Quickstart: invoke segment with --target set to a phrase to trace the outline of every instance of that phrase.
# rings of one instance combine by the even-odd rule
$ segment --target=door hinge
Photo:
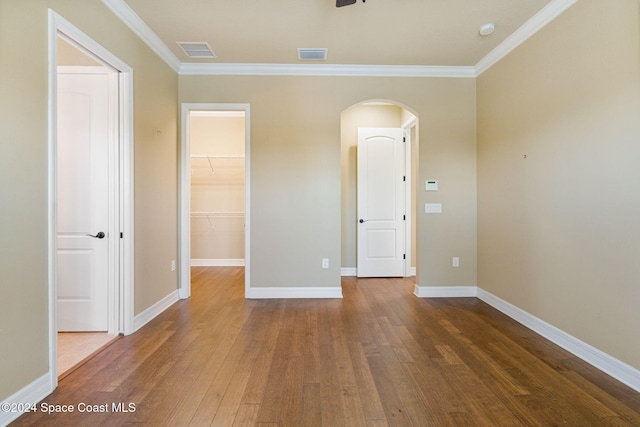
[[[406,176],[403,176],[403,182],[406,182]]]
[[[406,142],[406,137],[403,137],[403,142]]]
[[[406,259],[406,254],[403,254],[403,259]]]
[[[122,240],[123,236],[123,232],[120,232],[120,237]]]
[[[406,220],[406,215],[403,215],[403,220],[407,221]]]

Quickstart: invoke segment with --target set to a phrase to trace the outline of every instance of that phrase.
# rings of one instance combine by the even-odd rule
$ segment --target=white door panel
[[[367,234],[367,254],[369,259],[394,259],[398,256],[396,249],[396,240],[397,234],[395,229],[378,229],[370,228],[365,231]]]
[[[95,286],[87,286],[94,281],[94,277],[106,277],[107,272],[104,263],[100,261],[100,253],[85,248],[77,249],[59,249],[58,254],[58,322],[60,331],[73,331],[106,330],[106,324],[107,318],[105,312],[99,308],[95,309],[96,303],[100,306],[100,300],[106,301],[106,295],[102,294]],[[79,241],[81,247],[87,246]]]
[[[404,276],[405,236],[405,155],[403,139],[404,133],[402,129],[394,128],[359,128],[358,133],[358,152],[357,156],[358,168],[357,176],[358,182],[358,267],[358,277],[395,277]]]
[[[106,331],[108,327],[108,307],[109,251],[108,241],[109,219],[109,92],[108,74],[58,74],[57,143],[57,221],[58,273],[57,277],[58,331]],[[89,237],[100,232],[106,233],[104,238]]]

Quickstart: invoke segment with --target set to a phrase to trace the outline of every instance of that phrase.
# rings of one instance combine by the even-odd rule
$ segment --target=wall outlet
[[[172,260],[171,263],[171,271],[175,271],[176,269],[176,260]]]
[[[329,267],[329,259],[327,258],[323,258],[322,261],[322,268],[324,269],[328,269]]]
[[[459,267],[459,257],[453,257],[452,262],[452,266],[455,267]]]

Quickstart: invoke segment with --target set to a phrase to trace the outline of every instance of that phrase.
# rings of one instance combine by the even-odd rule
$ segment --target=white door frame
[[[181,135],[179,177],[180,204],[179,213],[179,282],[178,286],[179,298],[184,299],[189,298],[191,294],[191,276],[190,271],[191,267],[190,244],[190,206],[191,182],[189,119],[191,111],[244,111],[245,115],[245,252],[245,296],[247,295],[250,285],[250,214],[251,210],[250,195],[250,104],[222,103],[183,103],[181,109]]]
[[[120,236],[116,236],[118,244],[112,245],[110,266],[116,278],[113,287],[110,291],[109,304],[111,308],[109,319],[109,332],[129,334],[134,332],[133,324],[134,316],[134,262],[133,136],[133,69],[97,43],[69,22],[53,11],[49,9],[48,46],[48,75],[49,91],[48,114],[48,295],[49,317],[49,378],[52,391],[57,385],[58,368],[57,361],[57,252],[56,183],[57,171],[56,148],[57,122],[57,41],[59,36],[105,65],[117,71],[118,81],[118,144],[119,176],[117,188],[113,188],[110,199],[116,202]]]
[[[405,131],[405,172],[406,176],[405,199],[406,222],[405,223],[405,252],[406,256],[405,265],[405,277],[409,277],[416,274],[415,269],[411,266],[412,258],[412,244],[413,240],[412,225],[413,220],[412,199],[413,192],[412,165],[412,153],[413,145],[412,133],[417,125],[417,118],[414,114],[414,116],[402,124],[401,128]]]

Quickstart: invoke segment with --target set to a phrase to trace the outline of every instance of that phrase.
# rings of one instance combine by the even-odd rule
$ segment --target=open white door
[[[109,240],[118,237],[109,235],[109,181],[110,139],[114,133],[110,123],[109,79],[113,77],[106,71],[100,74],[58,74],[57,143],[57,256],[58,268],[57,281],[58,331],[108,331]]]
[[[358,128],[357,172],[357,204],[358,218],[357,249],[357,277],[405,277],[405,190],[406,186],[404,132],[401,128]]]

